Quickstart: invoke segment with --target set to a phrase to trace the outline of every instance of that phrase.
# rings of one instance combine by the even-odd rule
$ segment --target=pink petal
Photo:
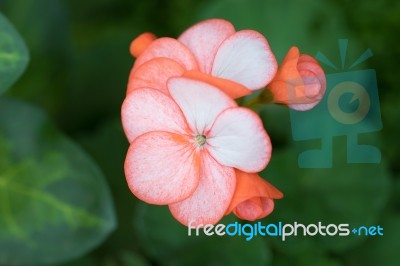
[[[206,83],[199,81],[186,78],[171,78],[168,83],[169,91],[172,97],[181,109],[186,118],[188,124],[192,131],[198,134],[206,134],[211,127],[216,117],[224,110],[237,105],[231,98],[215,87]]]
[[[128,84],[127,93],[128,94],[132,91],[139,88],[152,88],[157,89],[165,93],[165,94],[169,94],[167,87],[167,80],[172,77],[177,77],[182,75],[186,71],[180,64],[175,61],[171,59],[165,58],[154,58],[144,63],[134,70],[130,75]]]
[[[223,166],[214,160],[206,151],[201,157],[200,178],[198,186],[194,193],[188,198],[180,202],[168,205],[172,214],[178,221],[187,226],[190,224],[194,226],[201,224],[215,224],[222,218],[231,200],[235,188],[236,180],[234,171],[232,168]]]
[[[264,198],[254,198],[247,200],[239,204],[234,210],[235,215],[241,219],[247,220],[250,221],[254,221],[265,217],[270,214],[273,210],[274,208],[274,202],[272,199]]]
[[[277,70],[277,63],[274,55],[271,50],[267,41],[260,33],[250,30],[242,30],[231,36],[222,43],[216,54],[212,70],[212,75],[223,78],[235,81],[242,84],[248,88],[248,89],[255,90],[265,87],[273,78]]]
[[[135,196],[148,203],[162,205],[169,204],[183,200],[191,195],[198,185],[200,172],[199,167],[199,154],[195,152],[192,144],[183,136],[171,133],[163,132],[149,132],[135,139],[129,148],[125,163],[125,171],[126,179],[130,189]]]
[[[172,99],[159,91],[147,88],[143,88],[132,91],[126,98],[123,103],[121,111],[122,125],[129,142],[131,142],[137,137],[145,133],[152,131],[165,131],[175,133],[185,134],[187,127],[184,117],[180,109]]]
[[[312,57],[305,54],[300,55],[298,60],[297,69],[304,83],[304,93],[306,97],[303,103],[298,103],[288,104],[289,107],[295,110],[302,111],[310,110],[316,106],[320,102],[324,95],[326,90],[326,79],[325,74],[323,70],[317,61]]]
[[[134,66],[135,71],[140,65],[154,58],[161,58],[159,57],[169,58],[179,63],[187,70],[197,70],[198,66],[195,58],[188,48],[178,41],[172,38],[164,37],[165,38],[160,38],[152,42],[146,49],[137,59]]]
[[[211,129],[207,141],[207,147],[210,153],[217,161],[223,165],[233,167],[246,172],[258,172],[265,168],[270,159],[272,147],[269,137],[266,132],[260,119],[257,114],[250,110],[241,107],[227,109],[219,115]]]
[[[195,56],[199,65],[201,71],[205,73],[210,74],[211,72],[212,64],[216,53],[221,43],[227,38],[235,33],[234,26],[229,22],[225,20],[221,19],[210,19],[196,24],[185,31],[178,39],[181,42],[187,46],[192,52]]]

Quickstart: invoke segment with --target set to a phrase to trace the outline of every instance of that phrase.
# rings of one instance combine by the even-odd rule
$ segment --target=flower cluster
[[[178,39],[168,38],[156,38],[152,33],[143,33],[131,43],[130,51],[136,60],[129,77],[126,99],[123,103],[121,112],[123,128],[130,144],[125,163],[125,174],[129,188],[136,197],[150,204],[168,205],[173,216],[183,224],[216,224],[223,216],[232,212],[241,219],[254,221],[270,214],[274,207],[274,200],[284,197],[281,192],[257,174],[265,168],[270,160],[272,148],[270,140],[258,115],[247,108],[238,106],[234,99],[251,94],[255,90],[266,88],[274,94],[274,101],[298,110],[308,110],[320,102],[325,90],[325,78],[322,69],[312,57],[300,54],[296,47],[291,49],[279,69],[275,58],[266,39],[260,33],[250,30],[236,31],[232,24],[222,19],[211,19],[199,23],[189,28]]]

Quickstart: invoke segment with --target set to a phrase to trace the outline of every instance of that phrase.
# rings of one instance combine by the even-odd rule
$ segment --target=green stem
[[[260,105],[264,105],[268,104],[273,103],[273,95],[271,91],[269,89],[265,88],[259,95],[248,100],[243,103],[242,102],[242,106],[247,107],[253,109],[257,109]]]

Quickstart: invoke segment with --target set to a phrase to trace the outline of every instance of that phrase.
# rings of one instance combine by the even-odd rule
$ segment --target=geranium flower
[[[124,130],[130,143],[125,163],[125,173],[128,185],[134,195],[149,204],[168,205],[173,216],[186,226],[192,221],[192,224],[214,224],[222,218],[231,202],[237,182],[234,168],[247,172],[255,173],[265,168],[271,157],[271,143],[259,117],[253,111],[239,106],[229,97],[217,88],[204,82],[186,78],[171,78],[167,83],[168,96],[159,90],[150,88],[134,89],[126,98],[122,107],[122,121]]]
[[[235,31],[234,27],[230,22],[220,19],[211,19],[196,24],[188,29],[177,39],[164,37],[154,40],[155,36],[148,33],[141,35],[132,42],[130,49],[133,55],[137,57],[129,78],[127,93],[142,87],[154,87],[168,94],[166,83],[169,78],[182,76],[206,82],[219,88],[233,98],[237,98],[249,94],[253,91],[265,87],[273,78],[277,70],[277,63],[266,39],[258,32],[250,30]]]
[[[231,202],[226,212],[226,214],[233,212],[239,218],[244,220],[253,221],[266,217],[274,210],[274,199],[279,199],[283,197],[283,194],[275,187],[255,173],[246,173],[239,170],[235,170],[236,178],[236,188]]]
[[[272,82],[267,86],[274,96],[274,102],[288,105],[292,109],[303,111],[311,109],[320,102],[326,90],[326,78],[323,70],[317,61],[311,56],[304,54],[300,54],[298,47],[292,47],[288,52],[279,68],[277,73]]]

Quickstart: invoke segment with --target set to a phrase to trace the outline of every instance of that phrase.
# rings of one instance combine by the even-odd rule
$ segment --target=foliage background
[[[400,32],[400,2],[392,0],[377,1],[347,0],[302,1],[226,0],[142,0],[98,1],[54,0],[0,0],[0,10],[15,27],[25,41],[30,54],[30,61],[25,73],[1,98],[9,97],[24,101],[42,109],[58,129],[93,158],[79,167],[73,163],[72,176],[86,171],[90,164],[97,164],[102,174],[94,171],[96,176],[105,176],[111,195],[103,191],[106,199],[96,205],[109,223],[97,231],[101,237],[86,248],[83,243],[90,237],[89,228],[83,229],[81,239],[71,240],[76,252],[63,258],[63,252],[68,253],[68,247],[60,247],[58,259],[49,260],[48,264],[75,265],[330,265],[395,265],[400,259],[400,185],[399,142],[400,128],[397,124],[400,118],[398,81],[400,50],[396,33]],[[296,156],[306,147],[317,146],[318,142],[297,143],[292,140],[289,110],[280,106],[266,106],[260,113],[274,144],[273,159],[263,175],[285,193],[285,199],[276,202],[275,211],[263,223],[282,221],[288,223],[299,222],[348,223],[356,225],[380,225],[384,227],[384,237],[353,237],[343,238],[299,237],[283,242],[279,239],[258,237],[248,242],[243,238],[187,237],[187,230],[171,218],[166,208],[144,205],[134,198],[126,186],[123,171],[123,162],[128,145],[120,125],[120,106],[124,98],[127,78],[133,61],[128,52],[130,41],[144,31],[152,31],[158,36],[178,36],[184,29],[200,20],[212,17],[228,18],[238,29],[250,28],[260,31],[266,36],[279,61],[291,45],[297,45],[302,52],[314,55],[320,50],[339,65],[337,39],[349,38],[348,60],[353,61],[368,47],[375,55],[362,65],[359,69],[376,69],[383,124],[383,131],[362,135],[360,141],[378,146],[382,152],[382,163],[373,165],[359,164],[348,165],[345,160],[346,138],[334,137],[334,167],[330,169],[298,169]],[[24,256],[18,246],[12,247],[0,232],[0,249]],[[73,146],[57,144],[58,149],[73,156],[83,151]],[[1,108],[0,121],[12,121],[17,115]],[[47,172],[55,171],[57,165],[53,161],[39,166]],[[19,122],[28,129],[33,117],[21,116]],[[53,240],[61,242],[62,234],[56,229]],[[29,257],[29,266],[39,262],[38,256]],[[40,213],[41,220],[49,219],[48,212]],[[0,161],[5,162],[8,155],[0,152]],[[43,143],[48,143],[53,135],[44,136]],[[228,216],[223,222],[235,221],[234,217]],[[0,222],[7,217],[1,212]],[[38,239],[47,240],[41,234]],[[333,70],[325,68],[328,74]]]

